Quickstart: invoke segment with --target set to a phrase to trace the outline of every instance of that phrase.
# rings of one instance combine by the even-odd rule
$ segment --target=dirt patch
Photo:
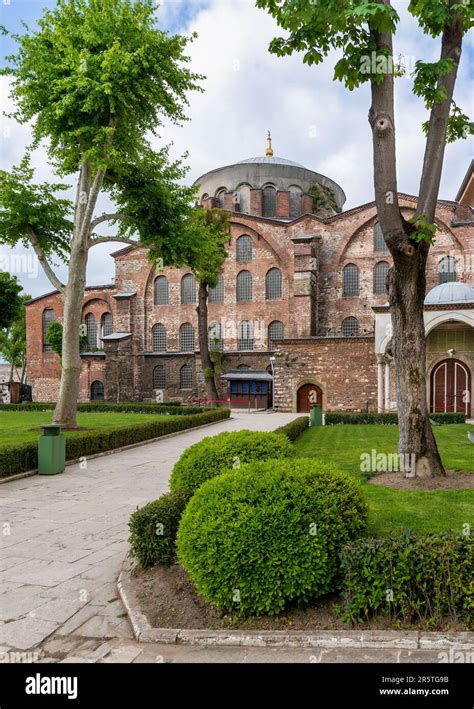
[[[312,604],[302,607],[292,606],[279,615],[237,621],[231,617],[207,605],[202,598],[197,595],[183,568],[177,564],[169,567],[158,566],[146,571],[136,570],[131,578],[133,588],[140,605],[140,609],[146,616],[152,626],[158,628],[174,628],[224,630],[231,628],[235,630],[285,630],[289,631],[346,630],[353,629],[352,624],[342,622],[338,617],[338,611],[341,607],[341,598],[336,595],[327,596]],[[362,630],[384,630],[403,627],[391,622],[389,618],[378,617],[356,626]],[[430,626],[430,630],[450,631],[467,630],[462,626],[449,621],[437,626]],[[422,624],[403,626],[411,630],[422,629]]]
[[[455,489],[470,489],[474,488],[474,473],[465,471],[447,470],[446,477],[422,479],[416,478],[406,478],[403,472],[386,472],[376,473],[368,482],[374,484],[393,488],[413,490],[432,490]]]

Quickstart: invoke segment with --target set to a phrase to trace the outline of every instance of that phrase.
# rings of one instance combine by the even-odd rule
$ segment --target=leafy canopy
[[[16,317],[6,329],[0,329],[0,353],[5,360],[14,368],[24,368],[26,365],[26,317],[25,302],[30,300],[31,296],[23,293],[20,296],[20,305],[18,313]]]
[[[50,160],[60,176],[75,174],[85,165],[93,178],[100,171],[105,172],[102,190],[106,191],[121,211],[117,236],[138,241],[149,248],[151,258],[163,258],[163,265],[182,265],[183,240],[186,236],[185,223],[189,217],[195,192],[179,183],[187,172],[181,161],[171,162],[167,149],[153,150],[150,140],[165,119],[177,123],[186,120],[187,92],[201,89],[198,83],[203,77],[190,71],[184,49],[193,38],[171,35],[157,28],[154,0],[58,0],[56,7],[45,12],[37,31],[16,35],[18,53],[7,58],[10,65],[1,72],[11,77],[11,93],[16,109],[12,115],[21,123],[32,122],[34,139],[31,149],[45,140]],[[65,258],[69,250],[74,226],[74,209],[70,200],[58,198],[58,192],[70,186],[63,184],[36,184],[27,156],[18,168],[0,174],[0,239],[10,245],[30,239],[32,229],[46,256],[54,252]]]
[[[20,317],[23,303],[22,299],[20,295],[23,287],[19,284],[16,276],[12,276],[6,272],[0,272],[0,329],[8,328]]]
[[[15,118],[22,123],[32,121],[36,145],[43,139],[48,139],[49,154],[62,174],[75,173],[83,160],[89,160],[93,171],[105,163],[116,170],[142,148],[146,132],[155,135],[164,118],[177,122],[186,120],[184,109],[188,102],[186,94],[190,90],[200,90],[198,80],[203,78],[189,70],[184,52],[187,43],[192,40],[179,35],[169,35],[156,27],[154,0],[58,0],[56,7],[45,12],[37,31],[15,36],[19,44],[18,54],[7,57],[11,65],[1,72],[12,75],[12,95],[16,105]]]
[[[216,287],[219,275],[222,271],[224,262],[227,256],[227,247],[230,241],[230,214],[220,209],[208,209],[200,208],[194,210],[188,223],[187,228],[188,237],[187,264],[195,274],[197,280],[205,283],[211,288]]]
[[[279,56],[289,55],[296,51],[303,52],[303,61],[309,65],[322,63],[332,49],[343,54],[335,66],[334,79],[342,82],[351,91],[366,82],[381,83],[388,72],[398,76],[403,75],[404,70],[387,49],[377,47],[374,31],[395,35],[400,16],[389,2],[364,0],[318,0],[312,3],[305,0],[257,0],[256,6],[267,10],[287,33],[285,37],[273,38],[269,50]],[[457,3],[447,0],[410,0],[408,9],[425,33],[435,38],[440,36],[452,19],[453,13],[458,13],[466,34],[474,24],[474,2],[461,0]],[[446,97],[445,88],[438,86],[439,79],[453,69],[455,63],[447,59],[434,62],[417,61],[413,74],[415,94],[422,97],[428,110],[436,102],[442,102]],[[448,141],[474,133],[473,125],[460,109],[453,109],[448,130]]]

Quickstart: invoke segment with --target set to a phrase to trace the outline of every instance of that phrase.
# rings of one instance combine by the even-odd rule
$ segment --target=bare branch
[[[114,242],[122,243],[127,244],[134,246],[141,246],[138,242],[131,239],[125,237],[115,236],[95,236],[89,240],[89,248],[97,244],[103,243]]]
[[[446,144],[447,129],[462,48],[463,24],[459,13],[452,10],[452,22],[443,30],[440,59],[453,59],[455,63],[451,72],[439,78],[439,86],[444,88],[446,92],[446,98],[443,102],[434,104],[431,110],[422,174],[420,184],[417,215],[424,214],[428,215],[430,221],[434,221],[436,207],[439,191]]]
[[[90,234],[90,227],[89,223],[91,219],[103,181],[105,175],[105,171],[104,169],[98,170],[95,176],[93,184],[89,193],[88,199],[82,220],[79,232],[79,237],[81,241],[85,236]]]
[[[63,293],[65,290],[65,286],[57,277],[51,267],[39,242],[36,234],[32,228],[28,225],[27,230],[30,241],[38,259],[44,270],[46,275],[54,287]]]
[[[131,221],[131,219],[128,215],[121,213],[112,213],[108,214],[104,212],[102,215],[92,220],[90,227],[91,232],[100,224],[107,221],[119,221],[117,220],[126,221]]]

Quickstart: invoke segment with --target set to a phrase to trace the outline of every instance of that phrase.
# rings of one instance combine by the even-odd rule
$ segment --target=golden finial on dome
[[[270,131],[268,131],[267,143],[266,156],[269,157],[273,157],[272,140]]]

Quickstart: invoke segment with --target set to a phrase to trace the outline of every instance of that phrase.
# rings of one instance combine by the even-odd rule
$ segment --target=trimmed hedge
[[[309,416],[303,416],[296,419],[287,424],[276,429],[274,433],[282,434],[286,436],[292,443],[308,428],[309,424]]]
[[[195,492],[203,482],[218,475],[224,470],[233,468],[238,469],[243,464],[257,460],[266,460],[272,458],[286,458],[294,455],[294,449],[286,436],[280,434],[245,430],[234,432],[225,432],[212,437],[207,437],[186,449],[174,466],[170,480],[170,490],[185,489],[191,494]]]
[[[356,424],[375,424],[398,425],[398,414],[395,412],[379,413],[363,412],[327,412],[325,415],[325,425],[334,425],[343,424],[347,425]],[[464,413],[434,413],[430,415],[430,419],[437,424],[452,424],[465,423],[466,417]]]
[[[157,414],[188,415],[213,410],[208,407],[200,407],[182,406],[180,402],[176,403],[122,403],[92,402],[78,404],[77,411],[83,413],[94,413],[98,412],[113,413],[134,413]],[[0,404],[0,411],[20,411],[24,412],[33,411],[52,411],[56,407],[55,403],[35,403],[13,404]]]
[[[361,622],[376,614],[407,622],[422,619],[428,626],[447,618],[467,621],[472,627],[474,614],[474,541],[472,537],[456,534],[431,534],[416,536],[408,532],[404,535],[382,539],[361,539],[348,545],[341,555],[344,587],[344,620]]]
[[[130,535],[129,539],[130,547],[129,556],[138,560],[143,569],[159,564],[170,565],[176,561],[176,536],[180,520],[190,497],[186,491],[178,490],[167,494],[137,510],[132,514],[129,523]]]
[[[237,471],[229,471],[205,482],[192,497],[183,514],[177,536],[178,559],[188,573],[197,590],[208,602],[224,611],[241,615],[278,614],[288,602],[308,602],[340,587],[340,551],[347,542],[364,532],[367,520],[367,509],[359,484],[332,464],[312,459],[295,458],[288,460],[273,460],[249,463]]]
[[[66,459],[70,460],[87,456],[155,438],[172,433],[228,418],[230,414],[230,409],[216,409],[186,416],[177,415],[155,421],[134,424],[129,426],[82,433],[66,438]],[[0,448],[0,477],[6,477],[37,468],[38,463],[37,448],[37,443],[28,443],[17,446]]]

